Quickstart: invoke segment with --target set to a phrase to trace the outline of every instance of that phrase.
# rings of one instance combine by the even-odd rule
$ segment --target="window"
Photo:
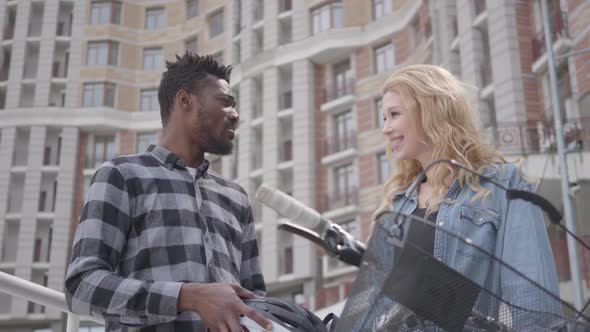
[[[279,13],[286,12],[292,10],[292,0],[279,0]]]
[[[262,52],[264,47],[264,28],[254,29],[253,46],[253,50],[254,54],[256,54]]]
[[[348,111],[343,113],[339,114],[334,117],[335,131],[335,140],[333,144],[336,149],[335,153],[352,147],[352,143],[354,134],[354,128],[352,116],[352,111]]]
[[[121,14],[121,3],[118,1],[108,1],[93,1],[91,5],[90,24],[120,24]]]
[[[163,60],[162,57],[162,49],[160,48],[146,48],[148,49],[144,49],[143,56],[143,69],[146,70],[156,70],[161,68]]]
[[[140,106],[140,111],[158,111],[159,109],[158,94],[158,90],[156,89],[148,89],[150,90],[145,90],[141,91]]]
[[[382,107],[383,109],[382,103],[382,99],[383,98],[379,97],[374,100],[374,106],[376,118],[376,125],[378,129],[382,129],[384,125],[384,119],[383,112]]]
[[[234,4],[233,8],[234,10],[233,29],[233,33],[234,35],[238,35],[241,31],[242,27],[241,20],[241,0],[234,0]]]
[[[393,45],[390,43],[377,47],[376,47],[374,51],[375,59],[374,57],[375,73],[379,73],[386,70],[394,68],[395,58],[394,52]]]
[[[136,150],[137,153],[142,153],[146,151],[150,144],[156,144],[158,139],[158,133],[156,132],[150,132],[146,133],[141,133],[137,135]]]
[[[352,72],[349,60],[345,60],[345,61],[335,65],[334,70],[335,93],[334,97],[339,98],[352,93],[352,87],[353,83]]]
[[[158,30],[164,28],[166,24],[165,12],[165,8],[147,8],[146,11],[145,28],[150,31]]]
[[[292,25],[291,20],[282,20],[280,21],[279,22],[279,39],[278,41],[279,45],[289,44],[292,40]]]
[[[99,167],[102,163],[111,159],[116,155],[115,143],[115,139],[114,135],[102,135],[100,136],[95,136],[93,144],[89,152],[86,167],[95,169]]]
[[[329,3],[317,8],[312,10],[311,14],[312,22],[312,33],[315,34],[327,30],[331,28],[343,28],[343,13],[341,0],[336,2]]]
[[[242,41],[238,40],[233,43],[233,63],[235,64],[239,64],[241,61],[241,42]]]
[[[189,19],[195,17],[199,15],[199,4],[198,0],[186,0],[186,9],[187,19]]]
[[[98,83],[84,83],[83,102],[83,107],[94,107],[105,106],[114,107],[115,93],[115,84],[109,83],[100,82]]]
[[[348,165],[341,166],[334,169],[335,180],[334,185],[334,194],[333,198],[332,203],[339,203],[340,206],[345,205],[343,206],[349,205],[353,203],[353,196],[356,192],[356,179],[354,175],[354,169],[352,164],[346,164]],[[333,208],[337,206],[332,205]]]
[[[392,0],[373,0],[373,18],[376,20],[383,16],[384,16],[391,13],[392,11]]]
[[[118,43],[110,41],[99,41],[95,42],[89,42],[87,49],[87,65],[92,66],[110,65],[115,66],[118,64]]]
[[[257,22],[263,19],[264,17],[264,4],[263,0],[254,0],[253,7],[253,21],[256,22]]]
[[[378,154],[377,157],[378,173],[377,184],[383,184],[388,180],[389,176],[389,161],[385,152],[382,153]]]
[[[209,16],[208,22],[209,28],[209,38],[213,38],[223,33],[224,32],[223,21],[223,10],[221,10]]]
[[[197,37],[192,37],[186,40],[185,41],[185,50],[193,53],[197,53],[198,41]]]

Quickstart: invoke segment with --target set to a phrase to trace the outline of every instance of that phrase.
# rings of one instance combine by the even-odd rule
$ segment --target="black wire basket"
[[[342,332],[381,331],[549,331],[572,332],[590,331],[590,319],[537,283],[485,250],[462,238],[422,218],[387,212],[375,225],[354,286],[335,329]],[[444,236],[454,237],[474,254],[461,258],[468,260],[468,264],[462,264],[471,271],[455,270],[422,249],[421,245],[405,235],[414,223],[420,223],[425,227],[431,227]],[[491,291],[489,274],[498,272],[504,277],[514,281],[514,287],[503,288],[503,292],[511,294],[512,301]],[[479,275],[472,271],[482,271]],[[473,277],[467,279],[466,274]]]

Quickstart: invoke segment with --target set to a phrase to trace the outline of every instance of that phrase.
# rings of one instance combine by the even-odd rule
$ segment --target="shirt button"
[[[442,221],[437,224],[442,227],[443,225],[444,227],[444,221],[443,223]]]

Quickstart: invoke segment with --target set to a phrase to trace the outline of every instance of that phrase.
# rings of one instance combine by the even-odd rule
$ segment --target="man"
[[[159,145],[152,145],[142,154],[117,157],[103,164],[96,172],[89,187],[74,241],[72,257],[65,282],[66,298],[70,310],[80,314],[97,314],[105,317],[107,331],[206,331],[242,331],[238,321],[241,314],[272,330],[269,321],[242,302],[241,298],[252,298],[265,293],[265,284],[261,274],[257,241],[250,205],[245,191],[238,185],[208,169],[210,163],[204,159],[204,152],[223,155],[231,153],[239,117],[235,110],[236,102],[228,83],[232,67],[219,64],[211,57],[187,53],[175,62],[167,62],[167,70],[163,75],[158,92],[163,128]]]

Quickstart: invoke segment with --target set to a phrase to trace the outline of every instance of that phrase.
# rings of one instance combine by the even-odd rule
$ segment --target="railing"
[[[0,272],[0,292],[8,294],[12,296],[20,297],[28,301],[49,307],[57,309],[67,314],[67,319],[66,332],[78,332],[81,319],[98,323],[104,325],[104,319],[90,316],[81,316],[70,312],[67,307],[64,294],[54,290],[20,278],[11,275],[4,272]]]
[[[356,148],[357,142],[356,132],[351,131],[343,136],[335,136],[327,138],[324,143],[324,156],[330,155],[336,153],[352,148]]]
[[[67,37],[71,36],[71,29],[66,24],[66,22],[58,22],[57,24],[56,31],[56,35],[58,36],[62,36]]]
[[[502,153],[506,155],[523,155],[539,153],[546,153],[555,152],[557,147],[555,135],[554,125],[552,121],[539,121],[537,122],[530,122],[500,123],[495,127],[488,128],[488,134],[491,140]],[[570,151],[590,151],[590,117],[583,117],[576,119],[566,119],[563,126],[566,145]]]
[[[345,96],[350,95],[354,93],[355,84],[355,80],[349,77],[343,81],[340,81],[344,84],[336,84],[335,81],[331,87],[324,88],[322,102],[325,103]]]
[[[323,211],[328,211],[349,206],[358,204],[358,191],[356,187],[351,187],[344,192],[337,192],[330,195],[325,195],[325,206],[324,204],[325,210]]]
[[[569,38],[568,18],[566,13],[562,11],[557,11],[552,13],[550,18],[551,22],[552,37],[552,41],[555,43],[559,38],[564,37]],[[533,58],[536,59],[543,55],[545,53],[546,49],[545,35],[543,29],[532,39],[532,46]]]

